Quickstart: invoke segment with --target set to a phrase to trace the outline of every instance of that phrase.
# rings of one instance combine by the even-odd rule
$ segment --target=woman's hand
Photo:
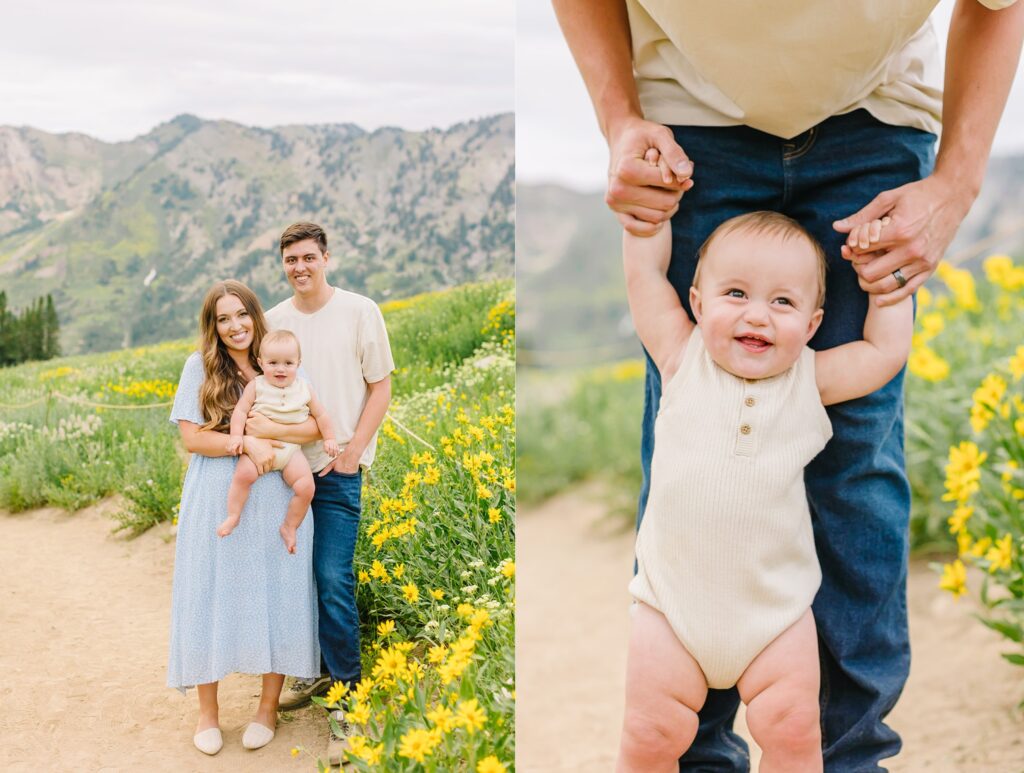
[[[244,451],[250,458],[261,475],[271,470],[273,466],[275,455],[274,449],[284,447],[283,442],[254,437],[246,435],[243,440]]]

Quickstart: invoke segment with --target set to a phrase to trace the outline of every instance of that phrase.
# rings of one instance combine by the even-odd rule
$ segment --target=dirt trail
[[[535,511],[520,512],[517,521],[517,766],[518,773],[569,773],[613,770],[622,714],[629,597],[625,587],[632,570],[632,535],[612,532],[619,525],[604,518],[604,507],[592,493],[579,492],[554,499]],[[914,561],[910,569],[909,604],[913,660],[909,683],[889,722],[904,738],[904,752],[887,763],[892,773],[1019,773],[1024,770],[1024,717],[1014,708],[1024,695],[1024,671],[999,658],[1005,641],[970,617],[978,607],[967,598],[957,601],[937,587],[937,577],[924,562]]]
[[[6,773],[61,769],[99,773],[134,770],[187,772],[312,770],[316,764],[308,757],[291,758],[290,749],[298,744],[322,754],[326,749],[327,725],[311,707],[283,716],[275,740],[263,749],[251,753],[241,748],[241,734],[257,702],[259,677],[234,675],[221,683],[220,698],[225,748],[212,759],[195,750],[191,742],[197,712],[194,691],[185,696],[165,687],[167,648],[174,544],[166,527],[158,527],[132,541],[110,535],[112,500],[72,515],[51,508],[13,515],[0,512],[0,675],[0,769]]]

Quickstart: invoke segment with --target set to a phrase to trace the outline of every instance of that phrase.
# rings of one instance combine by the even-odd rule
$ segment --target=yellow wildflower
[[[484,709],[478,705],[477,699],[473,698],[459,704],[457,712],[457,720],[461,726],[465,727],[470,734],[482,728],[486,720],[486,713]]]
[[[1009,359],[1009,368],[1014,381],[1018,381],[1024,378],[1024,345],[1017,347],[1015,354]]]
[[[932,292],[925,287],[920,287],[917,292],[917,299],[918,309],[922,310],[929,307],[933,301]]]
[[[337,680],[332,686],[325,697],[328,706],[335,706],[348,692],[348,686],[343,682]]]
[[[972,547],[973,539],[969,533],[965,530],[956,535],[958,550],[958,555],[966,555]]]
[[[950,591],[957,599],[966,593],[966,570],[964,565],[961,560],[957,559],[954,563],[943,565],[943,575],[939,584],[939,588]]]
[[[441,600],[444,598],[445,594],[444,590],[440,589],[432,589],[430,592],[432,597],[436,600]]]
[[[988,537],[984,537],[975,543],[971,550],[971,555],[978,557],[983,557],[992,545],[992,540]]]
[[[993,573],[998,570],[1006,570],[1010,568],[1012,556],[1012,535],[1007,533],[1004,537],[998,540],[995,545],[986,552],[985,558],[989,563],[989,572]]]
[[[435,725],[436,728],[443,733],[448,732],[456,726],[454,719],[454,712],[449,708],[439,704],[436,708],[426,713],[426,718]]]
[[[505,577],[510,579],[514,577],[515,571],[515,562],[510,560],[503,566],[501,572]]]
[[[496,508],[492,507],[488,509],[488,515],[490,523],[494,523],[495,524],[501,521],[502,517],[501,511]]]
[[[423,763],[426,756],[430,755],[440,740],[439,734],[434,733],[423,728],[414,728],[403,735],[400,740],[399,755]]]
[[[386,621],[379,623],[377,627],[377,632],[380,637],[386,637],[395,631],[395,620],[387,620]]]
[[[979,489],[980,473],[981,464],[987,459],[987,453],[981,452],[976,444],[970,441],[963,441],[957,446],[951,447],[949,453],[949,461],[945,469],[946,475],[945,486],[948,492],[942,497],[946,501],[956,501],[964,504]]]
[[[406,600],[410,603],[414,603],[418,601],[419,595],[419,590],[415,584],[410,583],[401,587]]]
[[[946,379],[949,374],[949,366],[947,362],[927,346],[913,347],[908,359],[908,368],[913,375],[930,382],[937,382]]]
[[[963,505],[959,505],[954,511],[953,515],[948,519],[949,529],[951,534],[958,534],[964,529],[967,521],[973,513],[973,507]]]
[[[480,760],[477,766],[476,773],[506,773],[507,769],[505,765],[501,763],[495,755],[490,755]]]
[[[400,579],[404,574],[405,568],[404,563],[399,563],[394,566],[392,570],[392,574],[395,579]]]

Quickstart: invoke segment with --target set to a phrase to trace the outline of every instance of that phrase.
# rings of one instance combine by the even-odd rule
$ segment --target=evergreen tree
[[[45,338],[44,343],[44,359],[50,359],[60,355],[59,332],[59,322],[52,297],[53,296],[47,293],[44,317]]]

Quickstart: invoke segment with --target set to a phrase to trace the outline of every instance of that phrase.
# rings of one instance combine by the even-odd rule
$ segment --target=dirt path
[[[187,772],[312,770],[317,766],[309,757],[291,758],[290,748],[299,745],[323,753],[328,729],[311,707],[283,716],[275,740],[261,751],[249,752],[241,748],[241,734],[257,702],[259,677],[233,676],[221,683],[220,698],[225,747],[215,758],[200,754],[191,743],[196,713],[195,692],[185,696],[164,686],[174,545],[166,527],[158,527],[134,540],[111,536],[110,501],[70,516],[52,508],[15,515],[0,513],[0,662],[0,770],[11,773],[61,769],[99,773],[134,770]]]
[[[569,773],[613,770],[622,714],[629,597],[625,588],[632,570],[632,535],[612,532],[619,526],[604,519],[604,506],[585,491],[552,500],[536,511],[520,512],[517,521],[517,768],[520,773]],[[1001,638],[970,617],[977,607],[965,598],[958,601],[937,588],[937,578],[924,562],[913,562],[908,586],[913,660],[909,683],[889,722],[904,738],[904,752],[887,763],[892,773],[1021,773],[1024,769],[1024,718],[1013,708],[1024,696],[1024,669],[1007,664],[998,654],[1008,649]]]

